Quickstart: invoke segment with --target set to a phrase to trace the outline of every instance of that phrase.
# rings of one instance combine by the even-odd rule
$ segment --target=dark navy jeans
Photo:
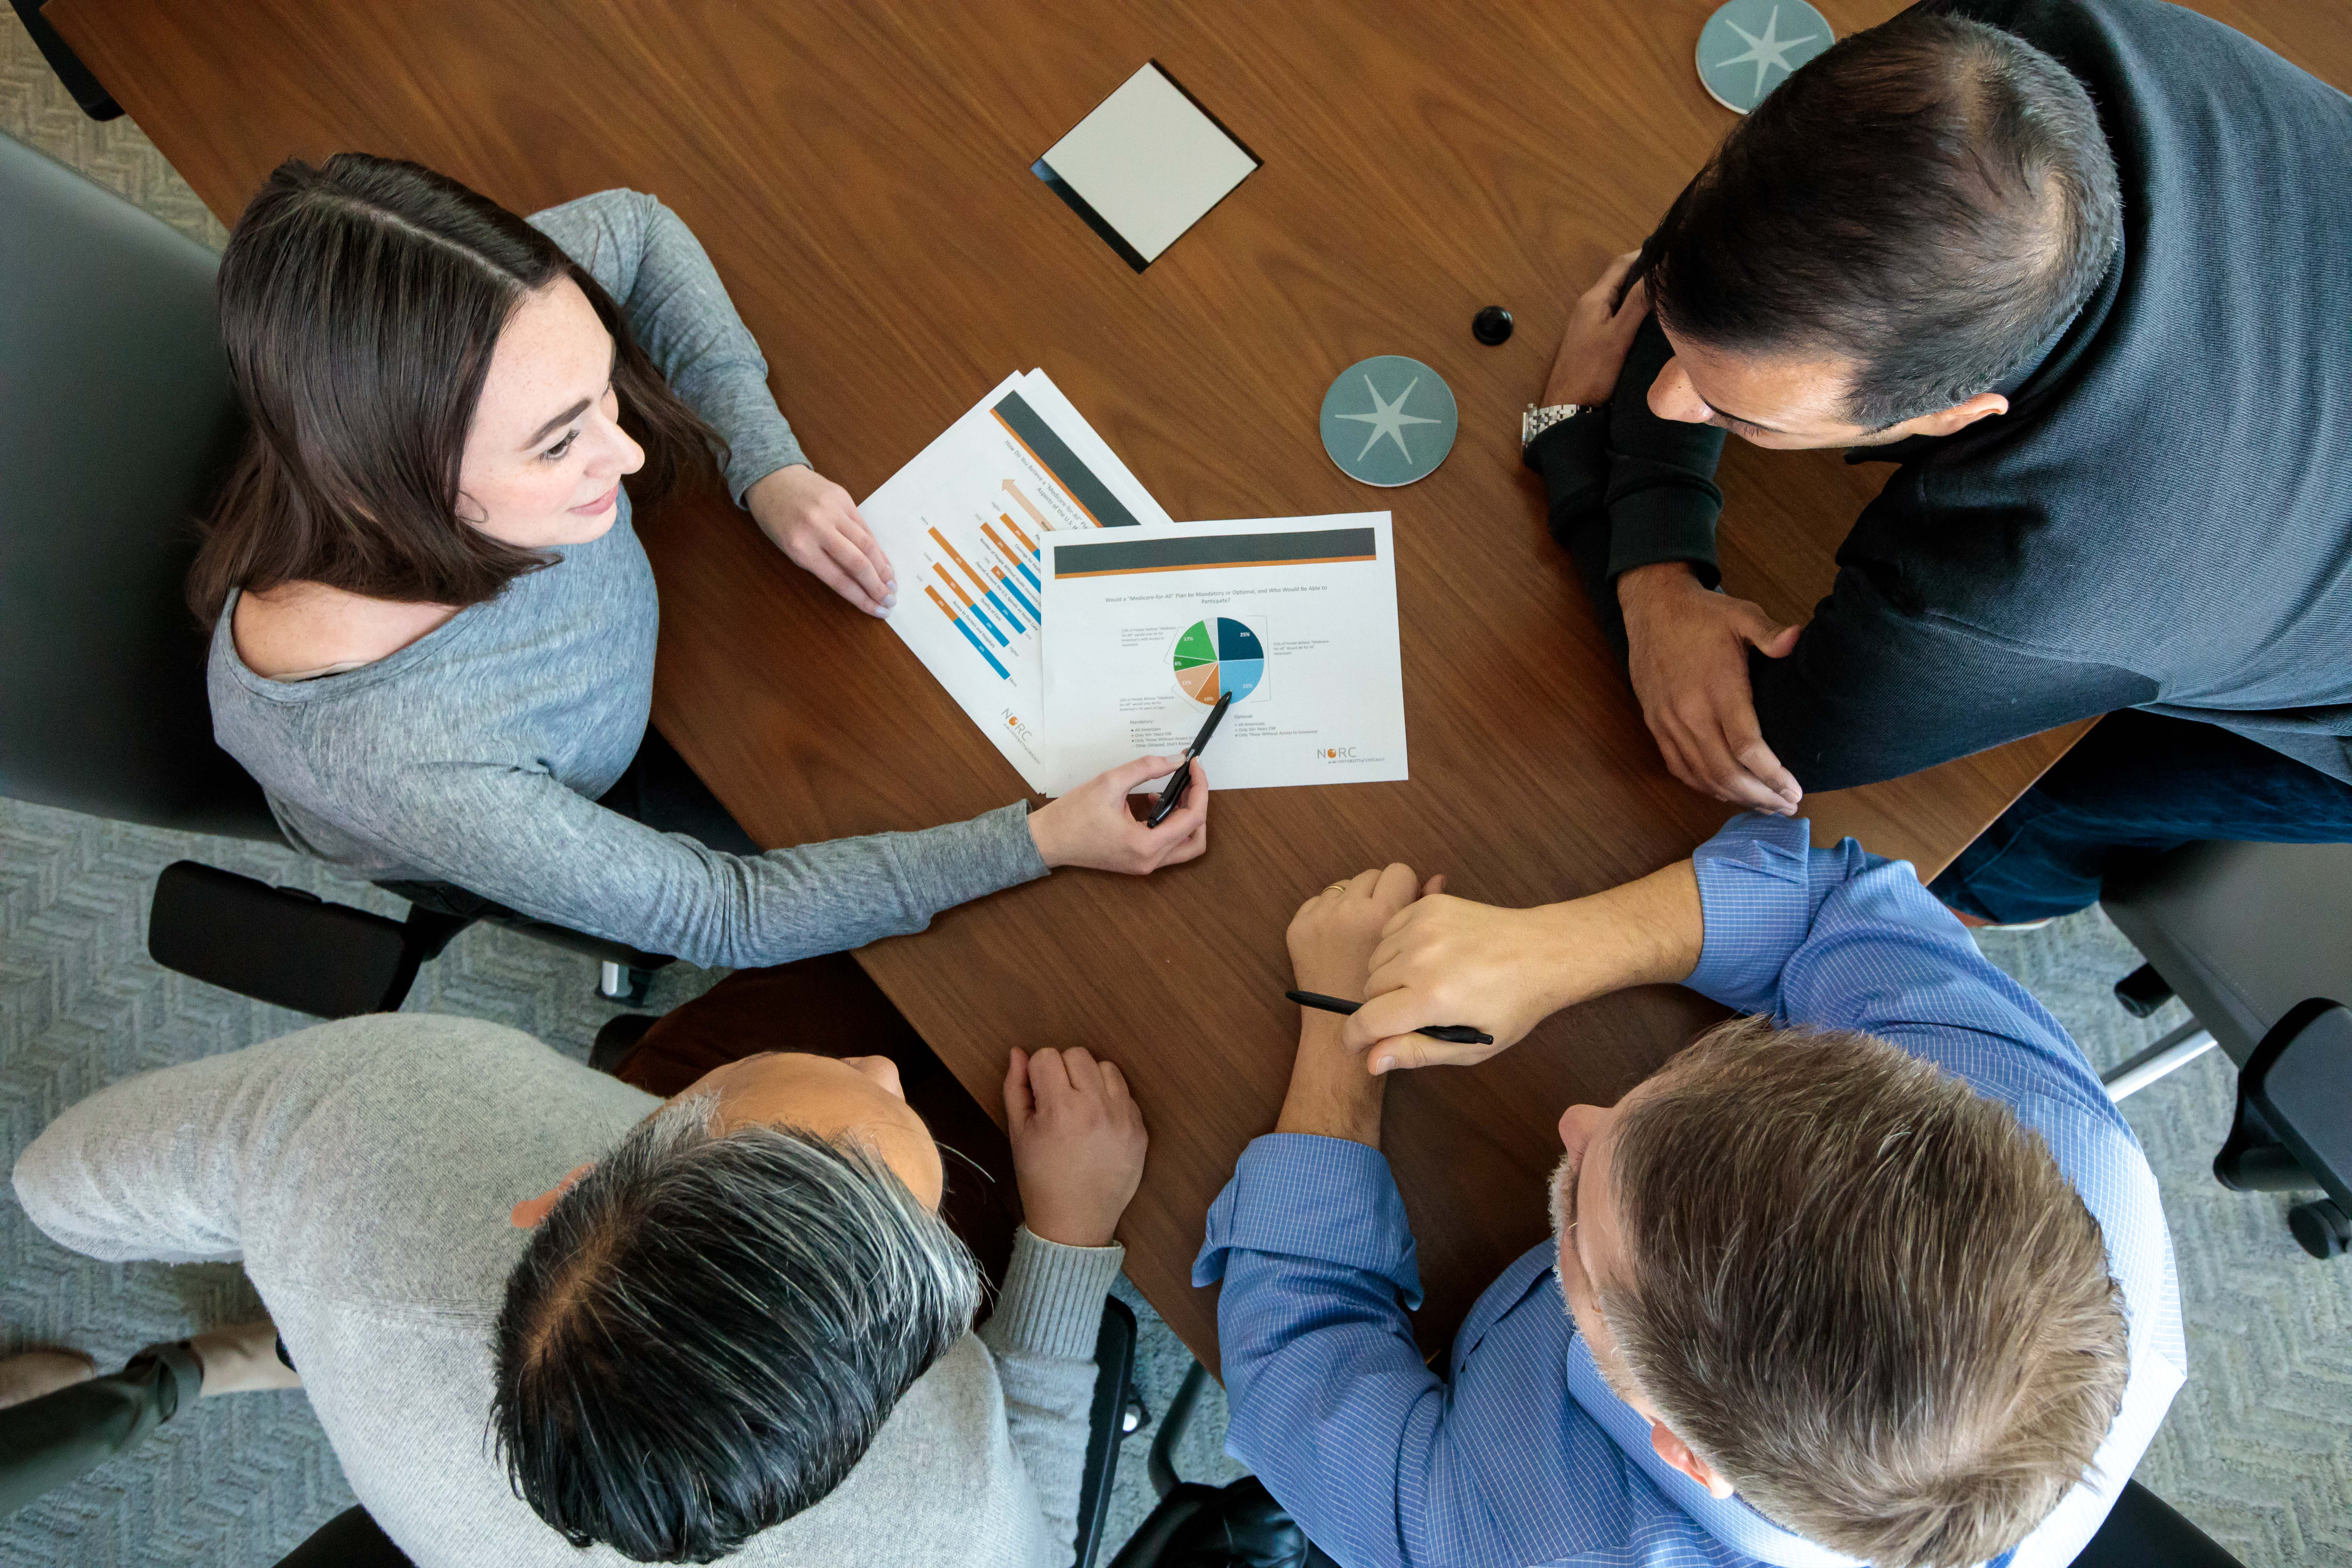
[[[2352,785],[2220,726],[2126,710],[2109,714],[1937,878],[1930,889],[1947,906],[1997,921],[2015,922],[2073,912],[2098,900],[2108,868],[2122,859],[2202,840],[2321,843],[2352,842]]]

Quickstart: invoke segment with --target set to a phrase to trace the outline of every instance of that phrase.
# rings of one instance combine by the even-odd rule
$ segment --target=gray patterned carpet
[[[2229,1121],[2232,1081],[2226,1063],[2211,1055],[2129,1103],[2165,1191],[2186,1297],[2193,1375],[2138,1475],[2254,1568],[2352,1563],[2352,1270],[2306,1260],[2286,1237],[2283,1199],[2230,1194],[2212,1183],[2208,1167]],[[308,1022],[168,974],[144,956],[145,904],[158,869],[184,857],[395,912],[388,897],[333,881],[283,851],[169,835],[0,800],[0,1161],[10,1162],[55,1112],[111,1080],[268,1038]],[[139,1451],[0,1521],[0,1564],[180,1564],[265,1568],[351,1500],[341,1473],[299,1392],[205,1401],[163,1427]],[[37,1344],[71,1344],[111,1366],[145,1342],[257,1315],[257,1302],[236,1268],[98,1265],[57,1248],[0,1201],[0,1352]],[[0,26],[0,131],[44,149],[216,247],[224,232],[127,119],[95,127],[62,94],[13,16]],[[425,972],[407,1007],[491,1017],[582,1054],[611,1008],[593,997],[588,963],[499,931],[474,928]],[[2143,1026],[2119,1011],[2105,988],[2137,960],[2095,911],[2032,935],[1988,938],[1988,952],[2044,998],[2102,1066],[2121,1059],[2178,1022],[2178,1005]],[[1129,1290],[1146,1324],[1139,1381],[1156,1415],[1191,1359]],[[1213,1481],[1240,1472],[1219,1453],[1224,1409],[1214,1389],[1179,1462],[1187,1476]],[[1129,1441],[1109,1539],[1120,1541],[1149,1507],[1140,1439]],[[713,978],[683,965],[663,972],[649,1007],[676,1005]]]

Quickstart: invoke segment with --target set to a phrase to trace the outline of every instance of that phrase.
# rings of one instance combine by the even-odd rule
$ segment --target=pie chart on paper
[[[1213,706],[1223,696],[1231,695],[1236,704],[1244,700],[1258,687],[1265,671],[1265,652],[1258,635],[1241,621],[1218,616],[1192,623],[1177,637],[1171,658],[1177,683],[1187,697],[1204,707]]]

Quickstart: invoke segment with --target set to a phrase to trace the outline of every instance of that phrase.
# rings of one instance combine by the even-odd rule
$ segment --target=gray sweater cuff
[[[1024,1226],[1016,1231],[1013,1253],[995,1310],[980,1332],[984,1342],[996,1352],[1023,1352],[1063,1360],[1092,1361],[1105,1300],[1124,1260],[1124,1248],[1117,1244],[1098,1248],[1069,1247],[1038,1238]]]
[[[795,464],[812,466],[779,412],[771,423],[761,419],[758,428],[727,436],[729,457],[725,479],[731,496],[738,507],[747,507],[746,495],[751,486],[771,474]]]
[[[1027,804],[1017,802],[962,823],[951,824],[907,837],[917,841],[912,854],[900,861],[919,887],[928,915],[1046,875],[1048,871],[1027,824]]]

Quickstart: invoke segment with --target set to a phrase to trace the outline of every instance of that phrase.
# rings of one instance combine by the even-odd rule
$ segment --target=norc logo
[[[1328,761],[1354,760],[1358,757],[1358,748],[1350,747],[1316,747],[1313,753],[1318,758]]]

